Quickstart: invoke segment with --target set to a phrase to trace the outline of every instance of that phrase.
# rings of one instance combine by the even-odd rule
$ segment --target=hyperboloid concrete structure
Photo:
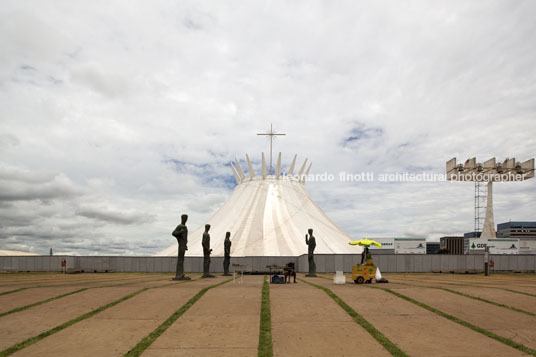
[[[230,256],[297,256],[308,253],[305,238],[308,228],[313,228],[316,241],[315,254],[346,253],[359,254],[363,248],[348,245],[352,238],[335,224],[310,197],[305,187],[305,179],[312,165],[307,166],[307,158],[295,175],[296,154],[286,175],[281,174],[281,152],[279,154],[274,174],[269,175],[263,153],[261,174],[257,176],[247,154],[246,158],[249,176],[245,174],[238,160],[235,160],[236,167],[231,163],[237,185],[229,198],[207,223],[211,225],[211,245],[214,256],[222,256],[224,251],[224,238],[227,231],[231,232],[232,247]],[[204,230],[204,223],[199,228],[189,231],[187,256],[203,256],[201,240]],[[177,256],[177,242],[156,254],[162,256]]]

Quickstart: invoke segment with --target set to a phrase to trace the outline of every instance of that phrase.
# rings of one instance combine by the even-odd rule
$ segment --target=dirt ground
[[[156,340],[144,354],[144,356],[178,355],[219,356],[256,356],[257,352],[260,317],[261,296],[263,276],[246,276],[241,284],[236,283],[229,283],[208,291],[199,301],[180,318],[180,322],[173,325],[161,336]],[[211,278],[211,283],[216,282]]]
[[[383,274],[391,283],[357,285],[347,276],[347,285],[333,285],[331,273],[317,278],[306,278],[299,273],[300,279],[328,288],[401,350],[411,356],[523,356],[521,351],[378,288],[387,288],[532,349],[536,348],[536,275],[526,274],[463,275],[453,274]],[[146,289],[138,294],[21,349],[15,355],[119,356],[125,354],[185,304],[202,289],[226,280],[220,276],[213,279],[200,279],[199,274],[192,274],[193,281],[185,283],[171,282],[171,274],[110,273],[106,274],[0,274],[0,313],[9,312],[0,318],[0,351],[131,294]],[[242,284],[229,282],[209,290],[145,350],[144,356],[256,356],[259,340],[262,276],[246,276]],[[389,356],[389,352],[329,296],[322,290],[301,281],[290,285],[270,285],[270,301],[273,351],[275,356]],[[526,313],[474,299],[479,298],[520,309]],[[33,306],[26,307],[71,292],[75,293]],[[440,288],[448,289],[468,296],[462,296]],[[13,308],[24,308],[20,311],[10,313]]]
[[[329,288],[378,329],[390,340],[411,356],[519,356],[523,353],[461,325],[441,317],[429,311],[382,290],[372,288],[368,286],[359,286],[354,284],[334,285],[330,280],[308,279],[307,280]],[[382,286],[391,288],[390,283]],[[377,287],[381,284],[372,284]],[[400,292],[405,294],[405,290]]]
[[[390,355],[372,336],[359,325],[324,292],[316,288],[303,283],[284,285],[272,285],[270,290],[272,322],[272,332],[275,356],[386,356]]]
[[[536,348],[536,318],[516,311],[507,310],[501,307],[495,306],[484,302],[478,301],[437,289],[429,288],[423,288],[406,287],[393,289],[394,290],[447,313],[502,336],[512,339],[517,342],[532,348]]]
[[[19,352],[20,355],[41,356],[45,355],[56,356],[68,356],[73,351],[77,351],[76,356],[121,356],[126,353],[142,339],[150,333],[191,298],[201,289],[213,283],[212,281],[202,280],[197,280],[183,286],[179,284],[148,290],[130,299],[60,332],[38,342]]]

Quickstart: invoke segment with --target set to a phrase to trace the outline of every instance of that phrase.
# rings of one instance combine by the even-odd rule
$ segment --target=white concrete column
[[[496,238],[496,234],[494,221],[493,206],[493,202],[492,195],[493,197],[492,185],[492,181],[489,181],[487,188],[487,201],[486,214],[484,223],[482,233],[480,238],[489,239]]]

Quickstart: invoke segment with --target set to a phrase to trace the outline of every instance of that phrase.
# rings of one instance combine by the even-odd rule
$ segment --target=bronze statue
[[[223,262],[224,276],[228,276],[232,275],[229,272],[230,259],[231,243],[232,245],[230,238],[231,233],[226,231],[226,235],[224,243],[224,258]]]
[[[306,233],[305,239],[306,243],[308,246],[308,253],[309,273],[305,276],[310,277],[316,277],[316,266],[314,260],[314,252],[316,245],[315,237],[313,235],[313,229],[309,228],[308,231],[308,236]]]
[[[203,278],[211,278],[215,276],[209,273],[210,263],[210,255],[212,251],[212,249],[210,249],[210,235],[208,232],[210,228],[210,224],[206,224],[205,227],[205,231],[203,234],[202,243],[204,259],[203,260]]]
[[[188,217],[185,213],[181,217],[181,224],[176,227],[172,234],[176,238],[178,242],[178,257],[176,271],[176,276],[172,280],[190,280],[190,278],[184,274],[184,260],[185,252],[187,249],[187,242],[188,230],[186,224]]]

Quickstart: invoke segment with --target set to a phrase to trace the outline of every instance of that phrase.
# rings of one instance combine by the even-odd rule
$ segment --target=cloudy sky
[[[51,246],[56,253],[149,255],[175,242],[170,233],[184,211],[189,213],[191,230],[204,223],[229,196],[235,185],[229,162],[248,153],[258,167],[261,151],[268,152],[268,141],[256,135],[274,125],[275,130],[288,134],[273,143],[287,167],[295,153],[314,162],[311,173],[374,172],[374,182],[307,182],[311,196],[338,225],[354,237],[419,236],[432,240],[473,230],[473,184],[438,182],[378,182],[379,173],[443,173],[445,162],[455,156],[460,162],[475,155],[480,162],[492,157],[526,160],[536,155],[536,1],[146,1],[142,2],[98,1],[5,1],[0,8],[0,248],[47,254]],[[495,221],[536,220],[536,180],[519,183],[503,183],[494,186]]]

